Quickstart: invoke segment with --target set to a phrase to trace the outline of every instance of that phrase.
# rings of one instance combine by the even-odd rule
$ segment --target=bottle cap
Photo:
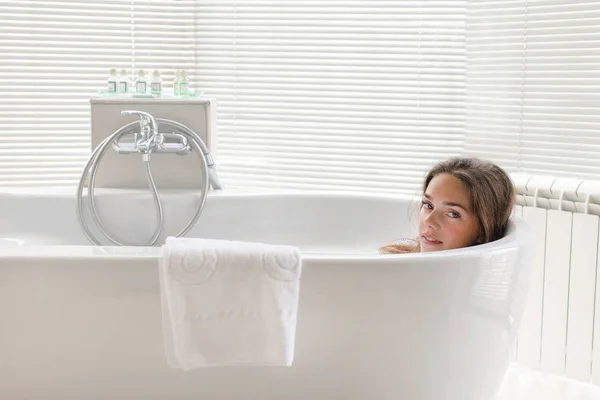
[[[181,70],[181,77],[187,77],[187,70]]]
[[[153,70],[153,73],[152,74],[154,78],[156,78],[160,77],[160,73],[159,70]]]
[[[137,75],[140,77],[144,77],[145,75],[145,71],[143,69],[139,69]]]
[[[121,69],[120,73],[122,77],[123,76],[126,76],[127,74],[127,73],[126,69]]]
[[[110,75],[112,76],[116,76],[117,72],[116,68],[111,68],[110,71]]]

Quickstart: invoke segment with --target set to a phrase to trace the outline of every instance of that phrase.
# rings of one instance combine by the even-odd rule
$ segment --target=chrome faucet
[[[145,153],[152,151],[152,142],[157,135],[159,135],[158,130],[158,126],[154,117],[150,114],[146,112],[134,110],[125,110],[120,112],[123,115],[137,115],[140,119],[140,130],[134,134],[134,139],[138,152]]]
[[[213,159],[204,141],[194,132],[184,125],[170,120],[160,119],[160,122],[175,129],[175,132],[163,133],[159,132],[157,120],[150,114],[146,112],[135,110],[122,110],[121,115],[135,115],[139,117],[139,131],[133,131],[133,142],[128,142],[122,143],[118,139],[113,142],[112,146],[114,150],[121,154],[128,154],[135,153],[144,155],[146,160],[150,153],[175,153],[178,155],[188,155],[192,150],[190,144],[190,140],[198,146],[204,157],[208,171],[210,185],[215,189],[222,189]]]

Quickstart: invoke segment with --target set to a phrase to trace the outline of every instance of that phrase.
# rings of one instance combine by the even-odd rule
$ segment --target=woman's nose
[[[430,212],[425,219],[425,223],[429,226],[435,229],[437,229],[439,228],[438,217],[437,213],[434,211]]]

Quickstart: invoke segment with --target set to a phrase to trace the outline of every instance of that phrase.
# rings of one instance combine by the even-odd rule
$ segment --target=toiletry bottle
[[[174,96],[178,96],[180,93],[180,88],[179,84],[180,80],[180,72],[181,71],[177,70],[175,72],[173,84],[173,92]]]
[[[189,87],[189,83],[186,70],[181,70],[180,72],[179,87],[179,95],[184,96],[188,95]]]
[[[117,91],[117,79],[118,81],[117,75],[117,71],[115,68],[111,68],[110,71],[110,75],[107,82],[107,92],[110,93],[116,93]]]
[[[158,70],[154,70],[152,74],[151,87],[151,93],[156,95],[160,95],[162,91],[162,80],[160,76],[160,72]]]
[[[129,90],[129,78],[128,78],[126,69],[121,69],[118,84],[118,92],[121,93],[127,93]]]
[[[147,80],[145,72],[143,69],[139,69],[138,71],[136,80],[135,85],[135,89],[136,93],[141,94],[145,94],[147,91]]]

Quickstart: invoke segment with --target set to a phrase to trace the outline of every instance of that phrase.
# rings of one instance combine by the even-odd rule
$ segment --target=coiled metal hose
[[[135,126],[139,125],[136,120],[122,127],[106,138],[92,153],[85,166],[77,188],[77,213],[79,222],[85,235],[92,244],[103,245],[91,232],[83,214],[83,188],[88,177],[88,198],[89,207],[93,221],[98,229],[111,243],[121,246],[134,246],[140,244],[131,244],[109,232],[99,217],[95,201],[94,191],[97,168],[107,149],[123,135],[131,132]],[[204,207],[209,188],[209,183],[216,189],[222,189],[209,152],[202,139],[194,132],[184,125],[170,120],[157,118],[156,122],[174,128],[176,132],[183,135],[193,144],[192,149],[197,155],[201,163],[202,197],[189,222],[176,236],[184,236],[196,223]],[[155,205],[158,223],[150,240],[144,245],[155,246],[163,230],[164,222],[163,207],[150,168],[152,148],[142,153],[145,172]]]

